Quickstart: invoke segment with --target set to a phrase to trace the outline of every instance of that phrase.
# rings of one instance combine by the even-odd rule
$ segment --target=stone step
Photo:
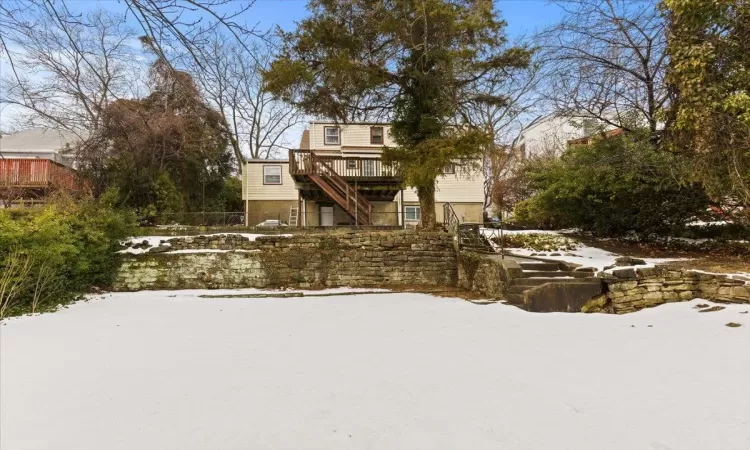
[[[586,278],[570,278],[548,277],[541,277],[539,278],[517,278],[513,279],[512,284],[515,286],[530,286],[528,287],[539,286],[549,283],[557,283],[561,284],[568,283],[585,283],[589,282],[593,284],[599,284],[600,280],[592,277]]]
[[[564,271],[539,271],[523,270],[522,277],[525,278],[537,278],[541,277],[546,278],[571,277],[574,276],[572,272]]]
[[[524,285],[512,285],[507,288],[506,293],[509,294],[519,294],[524,292],[532,288],[532,286]]]
[[[516,305],[523,305],[523,295],[519,293],[506,293],[505,298],[507,304]]]
[[[522,262],[518,264],[523,270],[540,271],[555,271],[559,270],[559,263],[543,262]]]

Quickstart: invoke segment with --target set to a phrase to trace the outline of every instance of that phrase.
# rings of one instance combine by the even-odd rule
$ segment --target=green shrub
[[[684,163],[675,155],[655,150],[645,137],[636,132],[600,140],[589,146],[576,146],[569,149],[558,159],[527,167],[527,174],[535,196],[516,205],[514,220],[522,225],[549,228],[574,227],[600,235],[619,235],[632,232],[644,235],[669,232],[683,228],[685,223],[708,207],[708,198],[700,186],[685,182]]]
[[[59,198],[42,208],[27,210],[0,210],[0,271],[4,272],[0,280],[0,317],[47,310],[76,299],[79,295],[88,291],[94,286],[107,286],[112,282],[120,262],[116,252],[119,247],[119,242],[133,232],[134,220],[132,214],[112,209],[108,205],[91,201],[75,202],[65,198]]]

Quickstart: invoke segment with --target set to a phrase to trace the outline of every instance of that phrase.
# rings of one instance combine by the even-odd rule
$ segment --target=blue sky
[[[546,0],[499,0],[495,2],[508,24],[508,33],[512,36],[517,36],[529,31],[554,23],[560,17],[560,9]],[[306,0],[258,0],[249,13],[248,16],[254,16],[265,25],[277,24],[286,29],[290,29],[294,26],[294,22],[306,17]]]
[[[546,0],[496,0],[496,4],[502,15],[508,23],[507,31],[511,37],[515,37],[553,23],[560,17],[560,8]],[[307,15],[306,8],[307,0],[257,0],[250,10],[243,15],[244,20],[250,25],[257,23],[263,28],[268,28],[278,25],[287,30],[293,29],[295,21],[299,21]],[[68,0],[70,8],[82,11],[101,8],[125,11],[122,2],[115,0]]]
[[[547,0],[494,0],[502,16],[507,21],[508,26],[506,30],[511,41],[532,33],[540,28],[553,24],[560,18],[561,9]],[[270,29],[278,25],[286,30],[293,30],[296,22],[305,18],[307,14],[306,8],[307,0],[257,0],[254,5],[239,18],[234,20],[240,22],[244,21],[249,26],[257,25],[261,29]],[[70,9],[82,13],[99,9],[105,9],[124,13],[126,6],[121,0],[67,0],[67,4]],[[13,109],[0,110],[0,128],[6,125],[9,117],[14,116]],[[241,8],[242,4],[247,4],[242,0],[233,0],[237,2],[222,7],[228,12]],[[4,60],[0,60],[0,74],[7,68]],[[131,18],[130,23],[138,33],[138,24]]]

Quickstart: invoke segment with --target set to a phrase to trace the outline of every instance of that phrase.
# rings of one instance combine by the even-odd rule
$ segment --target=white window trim
[[[324,134],[324,145],[340,145],[341,143],[341,129],[338,127],[327,126],[323,128]],[[336,130],[336,142],[329,142],[328,140],[329,136],[327,132],[330,129]]]
[[[404,205],[404,217],[406,222],[418,222],[421,218],[421,207],[418,205]],[[409,218],[410,213],[408,212],[411,208],[415,218]]]
[[[283,185],[283,169],[282,165],[263,165],[262,172],[263,170],[263,185]],[[267,182],[266,179],[267,176],[276,176],[275,174],[271,175],[266,175],[266,168],[279,168],[279,173],[278,175],[279,179],[279,183],[271,182]]]
[[[371,126],[370,129],[370,145],[384,145],[385,143],[385,128],[382,126]],[[373,142],[374,138],[374,136],[373,132],[376,128],[380,130],[380,137],[379,135],[381,142],[379,143]]]

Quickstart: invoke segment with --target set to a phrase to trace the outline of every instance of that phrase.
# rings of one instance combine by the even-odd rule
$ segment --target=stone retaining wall
[[[177,238],[170,239],[171,250],[217,250],[223,253],[145,253],[137,255],[126,255],[114,288],[123,291],[159,289],[274,287],[292,288],[361,287],[434,285],[455,286],[457,276],[457,264],[451,236],[443,232],[417,233],[408,231],[388,232],[354,232],[311,235],[281,236],[262,236],[253,241],[238,235]]]
[[[487,256],[470,252],[462,251],[458,257],[458,286],[469,291],[478,293],[492,299],[502,299],[507,286],[508,275],[502,261],[497,259],[493,259]]]
[[[613,271],[613,275],[602,277],[606,287],[606,301],[588,308],[588,312],[613,312],[619,314],[627,313],[671,302],[685,301],[698,298],[721,302],[736,303],[750,303],[750,285],[746,285],[743,280],[732,279],[723,275],[707,274],[684,270],[676,270],[661,265],[651,268],[629,269],[621,269]]]

